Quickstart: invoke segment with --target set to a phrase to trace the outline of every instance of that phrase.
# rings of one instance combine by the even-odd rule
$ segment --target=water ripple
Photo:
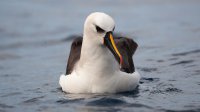
[[[102,98],[88,102],[86,105],[89,106],[113,106],[122,105],[126,104],[126,102],[120,99],[105,97]]]
[[[200,53],[200,49],[196,49],[198,50],[194,50],[180,53],[175,53],[171,55],[173,56],[185,56],[191,54],[193,54]]]
[[[194,62],[194,60],[182,60],[184,61],[180,61],[176,63],[170,64],[173,65],[183,65],[188,64]]]

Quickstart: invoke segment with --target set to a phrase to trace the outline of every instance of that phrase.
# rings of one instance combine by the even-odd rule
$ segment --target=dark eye
[[[96,26],[96,29],[98,33],[104,33],[106,31],[104,30],[98,26]]]

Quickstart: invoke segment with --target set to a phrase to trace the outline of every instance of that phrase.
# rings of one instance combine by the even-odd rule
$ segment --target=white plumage
[[[89,15],[86,20],[84,26],[83,41],[81,51],[80,59],[76,64],[71,74],[67,75],[61,75],[60,78],[59,83],[62,88],[63,91],[70,93],[114,93],[134,90],[138,84],[140,79],[140,75],[136,70],[135,72],[130,74],[120,71],[119,65],[110,51],[104,44],[104,38],[107,32],[113,31],[115,24],[114,20],[108,15],[104,13],[96,12]],[[101,28],[105,30],[105,33],[98,33],[96,30],[95,26],[99,26]]]

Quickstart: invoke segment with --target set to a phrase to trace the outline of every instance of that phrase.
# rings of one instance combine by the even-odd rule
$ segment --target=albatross
[[[71,49],[69,56],[66,70],[66,74],[62,74],[60,77],[59,83],[63,91],[69,93],[114,93],[130,91],[134,90],[138,86],[140,78],[140,75],[135,69],[132,57],[136,50],[138,45],[132,39],[125,37],[117,36],[113,36],[113,32],[115,28],[115,23],[112,17],[104,13],[100,12],[94,12],[89,15],[85,20],[84,27],[83,38],[77,38],[72,42]]]

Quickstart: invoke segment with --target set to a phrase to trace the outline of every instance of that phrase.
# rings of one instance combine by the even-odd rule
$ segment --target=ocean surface
[[[200,0],[103,0],[99,1],[91,0],[89,1],[65,0],[2,0],[0,2],[0,112],[75,112],[125,112],[123,111],[132,112],[200,112]],[[135,91],[115,94],[67,94],[62,92],[58,83],[60,75],[65,72],[67,61],[72,40],[71,35],[77,34],[81,35],[83,30],[83,24],[86,18],[90,13],[97,11],[101,11],[107,13],[113,17],[116,23],[115,32],[122,33],[135,40],[139,46],[133,58],[136,68],[142,77],[139,87]]]

